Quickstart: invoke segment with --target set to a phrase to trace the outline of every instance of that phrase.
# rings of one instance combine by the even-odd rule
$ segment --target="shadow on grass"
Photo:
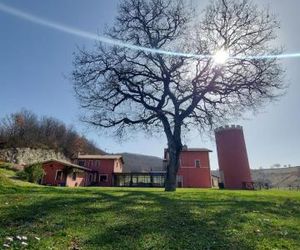
[[[270,217],[282,218],[290,216],[299,221],[300,215],[299,204],[288,200],[279,203],[275,199],[259,198],[255,196],[240,197],[236,194],[217,192],[189,192],[167,193],[157,190],[153,191],[147,190],[143,191],[131,189],[79,189],[47,188],[29,188],[16,196],[20,196],[16,210],[10,207],[4,208],[0,215],[1,227],[13,230],[36,230],[47,236],[65,237],[69,234],[76,235],[81,239],[81,248],[86,249],[200,249],[254,249],[267,241],[273,247],[290,247],[279,245],[290,241],[292,245],[300,244],[297,233],[300,228],[290,224],[286,228],[289,234],[281,235],[282,231],[279,226],[268,221]],[[277,243],[279,237],[284,236],[284,240]],[[16,195],[12,191],[12,198]]]

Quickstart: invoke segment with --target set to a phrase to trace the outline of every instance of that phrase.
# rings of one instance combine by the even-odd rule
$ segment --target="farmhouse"
[[[44,185],[61,186],[86,186],[90,184],[89,179],[90,174],[91,176],[91,169],[87,168],[73,164],[69,162],[60,160],[49,160],[42,163],[44,175],[40,183]]]
[[[164,159],[160,161],[162,166],[156,166],[150,167],[137,160],[125,163],[124,162],[122,155],[79,155],[72,163],[60,161],[47,161],[43,163],[45,174],[41,183],[48,185],[79,186],[118,186],[139,187],[143,186],[148,187],[163,187],[165,183],[166,169],[169,159],[168,149],[164,149]],[[209,154],[211,150],[204,148],[189,148],[185,145],[180,154],[180,164],[177,176],[177,187],[207,188],[216,187],[231,189],[253,189],[253,185],[244,137],[243,130],[241,126],[232,125],[219,128],[215,130],[220,176],[212,176],[210,166]]]
[[[164,187],[166,171],[166,165],[168,161],[168,152],[165,148],[164,155],[164,159],[160,169],[146,169],[142,166],[132,172],[129,165],[124,168],[124,162],[121,155],[83,155],[79,154],[77,158],[72,163],[54,160],[47,161],[42,163],[45,174],[42,180],[42,184],[46,185],[75,186],[119,186],[138,187],[142,186],[147,187]],[[210,188],[212,185],[209,158],[209,154],[210,150],[201,148],[188,148],[185,146],[182,151],[180,157],[180,166],[177,178],[177,187],[187,187]]]

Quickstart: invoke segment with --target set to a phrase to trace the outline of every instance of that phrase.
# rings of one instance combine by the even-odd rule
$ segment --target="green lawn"
[[[21,247],[21,241],[15,239],[10,245],[12,249],[231,249],[300,249],[300,192],[292,191],[229,191],[198,189],[180,189],[175,193],[166,193],[161,189],[133,188],[64,188],[42,187],[13,180],[7,181],[5,176],[12,177],[13,171],[0,169],[0,215],[0,250],[8,241],[6,237],[26,236],[28,245]]]

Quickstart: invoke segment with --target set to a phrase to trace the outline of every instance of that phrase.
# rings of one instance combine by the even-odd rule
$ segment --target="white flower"
[[[6,237],[6,241],[7,240],[12,242],[13,240],[13,238],[11,237]]]
[[[21,245],[27,246],[28,244],[29,243],[23,242],[21,242]]]
[[[7,244],[3,244],[4,247],[8,248],[11,247]]]
[[[22,237],[18,235],[15,237],[19,240],[22,240]]]
[[[36,240],[40,241],[40,238],[39,237],[35,237]]]
[[[23,241],[24,240],[27,240],[27,237],[26,236],[22,236]]]

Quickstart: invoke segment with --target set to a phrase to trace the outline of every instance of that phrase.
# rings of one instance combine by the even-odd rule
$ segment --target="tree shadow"
[[[176,249],[255,249],[262,242],[276,240],[280,237],[284,238],[283,244],[288,241],[300,245],[297,232],[300,228],[291,225],[284,227],[288,234],[281,235],[282,231],[279,226],[267,220],[275,216],[279,218],[291,217],[298,221],[300,217],[299,202],[286,199],[281,203],[262,197],[258,200],[256,196],[240,198],[238,194],[221,192],[199,191],[168,193],[155,189],[150,190],[130,189],[95,189],[39,188],[27,188],[21,194],[12,192],[10,199],[16,199],[17,208],[13,209],[9,206],[1,209],[0,220],[2,235],[16,231],[21,232],[31,231],[35,233],[41,233],[49,237],[63,237],[69,234],[78,236],[81,240],[81,248],[86,249]],[[22,202],[27,198],[28,202]]]
[[[218,201],[217,197],[205,198],[200,200],[190,199],[186,199],[183,195],[176,199],[176,195],[171,195],[172,199],[166,194],[138,191],[133,191],[115,201],[114,207],[119,208],[115,212],[121,217],[130,215],[129,223],[115,225],[108,228],[102,233],[94,235],[88,242],[90,244],[95,244],[104,248],[109,248],[113,246],[133,247],[137,249],[143,248],[147,249],[152,247],[156,248],[179,249],[255,249],[262,239],[279,237],[276,235],[262,235],[256,230],[244,228],[244,224],[249,223],[247,213],[270,214],[275,214],[282,217],[286,216],[287,206],[283,204],[278,210],[271,209],[275,204],[269,201],[258,201],[254,199],[245,200],[233,199]],[[285,239],[299,242],[296,235],[291,233]],[[143,245],[148,235],[153,236],[152,242],[148,242],[149,245]],[[292,216],[299,219],[300,211],[298,208]],[[142,201],[146,201],[145,208],[133,209],[144,203]],[[276,231],[274,226],[270,223],[268,231]],[[292,228],[288,229],[296,233],[299,228]],[[114,198],[106,194],[108,201]],[[239,234],[244,230],[248,230],[248,233]],[[155,241],[155,237],[162,241]],[[251,238],[246,238],[248,234]],[[258,238],[254,242],[253,238]]]

